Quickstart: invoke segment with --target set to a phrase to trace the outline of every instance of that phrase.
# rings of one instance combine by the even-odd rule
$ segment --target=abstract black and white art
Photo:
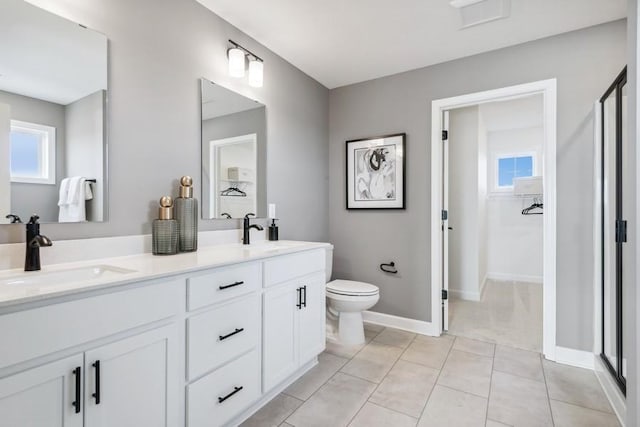
[[[405,205],[404,201],[405,133],[378,137],[346,141],[347,209],[404,209]]]

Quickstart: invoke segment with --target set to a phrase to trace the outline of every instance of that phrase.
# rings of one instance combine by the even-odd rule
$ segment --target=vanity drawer
[[[208,371],[216,368],[254,347],[258,347],[261,329],[261,311],[260,296],[257,292],[233,302],[192,317],[188,319],[188,377],[191,379]]]
[[[317,249],[315,250],[292,254],[266,260],[264,263],[264,281],[265,287],[284,282],[316,272],[325,270],[326,257],[326,253],[324,249]]]
[[[188,309],[193,310],[222,301],[258,290],[261,286],[262,278],[262,271],[260,263],[251,263],[217,269],[201,275],[190,277],[188,280]]]
[[[0,353],[0,369],[5,367],[89,342],[173,316],[184,309],[184,281],[170,281],[151,283],[149,285],[50,305],[0,316],[0,342],[2,346]]]
[[[188,386],[187,405],[187,423],[189,427],[201,427],[222,426],[240,414],[260,397],[261,383],[260,385],[261,371],[260,353],[256,349],[205,377]]]

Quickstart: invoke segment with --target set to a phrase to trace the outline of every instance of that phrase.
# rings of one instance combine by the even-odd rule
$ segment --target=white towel
[[[59,216],[59,222],[82,222],[86,221],[86,192],[85,186],[86,178],[77,176],[69,178],[67,197],[64,204],[60,205]]]
[[[68,204],[68,200],[69,194],[68,196],[69,190],[70,178],[64,178],[61,182],[59,191],[59,195],[58,206],[62,206]]]

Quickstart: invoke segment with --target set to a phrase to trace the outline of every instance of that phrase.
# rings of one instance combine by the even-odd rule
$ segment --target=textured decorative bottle
[[[154,255],[170,255],[178,253],[178,222],[173,217],[173,201],[171,197],[165,196],[160,199],[159,218],[153,221],[152,232],[152,250]]]
[[[198,204],[197,199],[193,198],[193,182],[191,176],[183,176],[180,181],[180,189],[179,196],[175,201],[175,215],[178,222],[179,230],[179,252],[191,252],[197,250],[198,227]]]

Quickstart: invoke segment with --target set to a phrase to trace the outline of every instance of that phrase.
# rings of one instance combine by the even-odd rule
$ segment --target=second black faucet
[[[250,224],[250,217],[255,217],[255,213],[247,213],[244,218],[243,223],[243,244],[245,245],[249,245],[250,243],[250,229],[254,228],[262,232],[263,228],[263,227],[257,224]]]

